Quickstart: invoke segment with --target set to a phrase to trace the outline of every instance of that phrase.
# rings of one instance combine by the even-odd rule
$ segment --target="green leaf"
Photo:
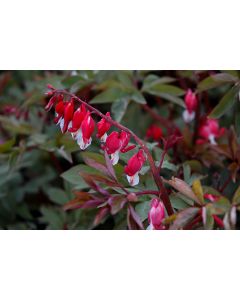
[[[170,196],[170,200],[173,207],[174,208],[180,210],[185,209],[183,208],[188,208],[190,206],[194,204],[192,200],[188,198],[183,196],[182,194],[178,193],[172,193]]]
[[[158,95],[156,96],[163,94],[168,94],[177,96],[181,96],[185,94],[185,91],[180,88],[173,85],[165,84],[160,84],[156,83],[158,84],[153,84],[152,86],[142,91],[147,92],[151,94]]]
[[[122,119],[127,109],[129,103],[129,99],[125,98],[122,98],[118,99],[114,102],[113,103],[111,107],[111,111],[113,116],[113,119],[117,121],[117,122],[121,122]]]
[[[10,151],[15,143],[15,138],[14,138],[12,139],[11,139],[1,144],[0,145],[0,153],[5,153]]]
[[[148,201],[143,201],[145,202],[138,203],[135,208],[136,212],[139,216],[141,221],[143,222],[144,221],[148,218],[148,213],[150,209],[150,202]]]
[[[92,99],[90,103],[93,104],[111,103],[114,102],[119,99],[124,98],[129,94],[125,91],[121,89],[117,88],[110,88],[105,91],[99,94],[95,97]]]
[[[65,191],[59,188],[52,187],[47,189],[46,192],[50,200],[55,203],[61,205],[63,205],[69,201],[69,199]]]
[[[183,100],[180,98],[174,95],[172,95],[164,93],[159,93],[158,95],[163,98],[169,101],[182,107],[185,108],[185,104]]]
[[[240,202],[240,185],[235,192],[233,198],[232,199],[232,203],[235,204],[239,204]]]
[[[130,96],[130,99],[137,103],[142,104],[146,104],[146,101],[142,94],[138,90],[134,91]]]
[[[87,188],[88,186],[88,185],[80,175],[80,172],[87,172],[93,174],[99,173],[97,171],[92,168],[82,164],[80,164],[71,168],[67,171],[61,174],[62,179],[63,178],[74,185],[76,185],[76,188],[81,189]]]
[[[43,216],[41,217],[41,221],[46,222],[48,225],[48,229],[55,230],[63,229],[64,225],[64,215],[65,215],[63,211],[58,211],[60,210],[49,207],[42,207],[41,210],[41,212]]]
[[[233,105],[236,99],[238,88],[234,87],[227,92],[210,114],[209,117],[210,118],[219,118],[227,112]]]
[[[196,216],[199,210],[200,209],[195,207],[191,207],[186,209],[178,213],[175,220],[171,226],[170,225],[170,229],[174,230],[183,228],[185,226]]]
[[[224,73],[220,73],[222,74],[218,74],[212,75],[206,78],[199,83],[198,86],[197,90],[200,92],[209,90],[210,89],[215,88],[219,86],[223,85],[227,83],[233,83],[237,82],[238,78],[235,77],[230,74]]]
[[[177,80],[171,77],[159,77],[156,75],[150,74],[144,79],[143,84],[142,90],[146,91],[147,90],[151,88],[153,86],[159,84],[163,84],[170,83],[175,81]]]

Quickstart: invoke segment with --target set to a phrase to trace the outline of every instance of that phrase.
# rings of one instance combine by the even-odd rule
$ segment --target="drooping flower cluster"
[[[201,123],[199,129],[199,135],[201,138],[197,140],[198,145],[199,144],[202,144],[207,142],[209,141],[212,145],[216,145],[216,138],[218,138],[222,136],[225,132],[225,128],[220,128],[218,121],[219,120],[213,119],[203,119]]]
[[[165,227],[162,223],[163,220],[165,216],[165,212],[163,203],[157,199],[155,198],[151,200],[151,204],[150,205],[151,207],[148,214],[148,219],[150,226],[149,224],[149,229],[156,230],[165,229]]]
[[[62,133],[69,132],[82,150],[84,150],[91,145],[92,140],[92,136],[96,127],[90,111],[85,107],[87,106],[83,103],[76,108],[73,96],[69,101],[64,101],[64,96],[60,93],[54,93],[54,88],[50,87],[51,91],[47,93],[48,96],[52,96],[45,109],[49,111],[54,105],[56,114],[54,122],[60,126]],[[136,147],[136,145],[129,145],[130,138],[130,134],[124,131],[119,131],[121,132],[114,131],[109,135],[106,133],[111,129],[111,124],[103,117],[97,124],[97,133],[96,135],[104,145],[102,147],[110,157],[110,159],[113,165],[117,164],[119,160],[119,154],[127,152]],[[130,158],[127,165],[124,170],[129,184],[133,186],[139,183],[139,173],[146,159],[143,150],[140,150]],[[109,111],[105,116],[111,119]]]
[[[186,93],[184,101],[185,101],[186,109],[183,113],[183,118],[186,123],[189,123],[195,119],[195,112],[197,107],[198,101],[197,97],[195,93],[193,93],[191,89],[188,89],[187,93]]]

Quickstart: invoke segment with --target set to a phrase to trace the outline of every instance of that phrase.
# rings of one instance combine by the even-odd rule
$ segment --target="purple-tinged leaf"
[[[114,215],[120,211],[124,206],[127,202],[127,200],[125,196],[123,195],[117,195],[119,196],[110,197],[108,200],[108,204],[110,205],[111,209],[111,214]]]
[[[133,207],[130,205],[128,206],[127,217],[127,221],[129,229],[131,230],[144,229],[144,228],[139,216],[138,215],[135,211]]]
[[[181,229],[186,225],[196,216],[199,211],[199,208],[193,207],[191,207],[184,210],[183,210],[177,214],[176,218],[173,223],[170,227],[170,229],[174,230],[179,229]]]
[[[107,153],[106,152],[105,150],[104,153],[106,163],[107,169],[111,177],[115,179],[116,181],[117,179],[117,178],[112,164]]]

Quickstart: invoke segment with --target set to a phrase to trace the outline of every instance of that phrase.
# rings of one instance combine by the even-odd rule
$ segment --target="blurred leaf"
[[[199,210],[200,209],[195,207],[191,207],[186,209],[185,209],[178,213],[175,220],[171,226],[170,227],[171,230],[181,229],[187,225],[197,214]]]
[[[128,227],[130,230],[143,229],[144,229],[143,225],[140,219],[140,218],[134,209],[130,204],[128,207],[128,218],[127,216]]]
[[[67,171],[61,174],[61,177],[73,184],[79,189],[83,189],[87,187],[88,187],[88,185],[80,175],[80,172],[85,171],[89,172],[93,174],[97,172],[97,171],[83,164],[79,164],[71,168]]]
[[[51,187],[47,189],[46,192],[50,200],[57,204],[62,205],[63,205],[69,200],[67,195],[65,191],[59,188],[53,187]]]
[[[180,193],[173,193],[170,195],[170,199],[172,206],[176,209],[183,209],[193,205],[194,203],[194,201],[185,196]]]
[[[238,88],[234,87],[227,92],[210,114],[209,117],[210,118],[219,118],[227,112],[233,105],[236,99]]]
[[[12,139],[11,139],[1,144],[0,145],[0,153],[5,153],[10,151],[15,143],[15,138],[14,138]]]
[[[201,180],[197,179],[193,181],[193,183],[192,187],[193,191],[199,200],[199,201],[202,205],[204,203],[203,192],[202,186],[200,181]]]
[[[110,197],[108,201],[109,206],[110,204],[111,210],[111,214],[113,215],[117,214],[120,210],[122,210],[124,206],[127,202],[127,200],[125,196],[119,195],[118,196]]]
[[[143,223],[148,217],[148,213],[150,209],[150,201],[143,201],[145,202],[138,203],[135,208],[136,212],[140,218],[140,219]]]
[[[145,104],[147,103],[145,99],[141,93],[142,92],[140,92],[136,90],[131,94],[130,95],[130,99],[137,103],[141,104]]]
[[[156,75],[149,74],[146,78],[144,78],[142,90],[145,91],[151,89],[151,87],[152,87],[158,84],[163,84],[170,83],[176,81],[176,79],[169,77],[159,77]]]
[[[129,100],[126,96],[125,98],[121,98],[114,101],[111,107],[111,111],[113,116],[113,119],[117,121],[117,122],[121,122],[122,119],[125,113],[129,103]]]
[[[236,190],[232,199],[232,203],[235,204],[239,204],[240,202],[240,185]]]
[[[0,121],[3,127],[10,132],[11,132],[11,134],[15,133],[20,134],[24,134],[28,135],[34,132],[35,130],[31,125],[24,123],[21,122],[16,119],[2,116],[0,116]]]
[[[198,90],[199,92],[206,91],[210,89],[215,88],[219,86],[223,85],[227,83],[235,83],[237,80],[237,78],[229,74],[223,73],[219,74],[212,75],[208,77],[201,81],[198,85]]]
[[[117,100],[122,98],[126,98],[128,95],[129,94],[125,91],[121,89],[117,88],[110,88],[105,91],[99,94],[92,99],[90,103],[93,104],[111,103],[116,101]]]
[[[204,227],[206,230],[210,230],[213,229],[214,223],[214,218],[213,218],[211,210],[209,206],[208,205],[204,207],[203,206],[202,213]]]
[[[44,222],[46,222],[48,225],[48,229],[55,230],[63,229],[64,227],[64,212],[54,208],[50,207],[45,207],[45,206],[41,208],[41,212],[43,216],[41,217],[41,221]]]
[[[187,183],[180,179],[173,176],[171,180],[165,180],[165,182],[166,182],[173,187],[178,191],[189,198],[193,200],[199,204],[200,204],[200,202],[196,195],[194,193],[190,186]]]
[[[185,107],[184,101],[180,98],[176,96],[181,96],[185,94],[185,91],[175,86],[167,84],[152,84],[150,87],[143,89],[143,91],[153,95],[158,96],[170,101],[183,107]]]

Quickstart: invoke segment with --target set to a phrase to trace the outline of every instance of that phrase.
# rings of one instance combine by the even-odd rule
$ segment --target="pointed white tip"
[[[139,177],[138,172],[136,173],[132,176],[128,176],[127,174],[127,179],[130,185],[133,186],[137,185],[139,182]]]
[[[102,143],[105,143],[108,135],[107,134],[106,132],[101,138],[102,139],[100,139]]]
[[[111,154],[111,159],[112,165],[116,165],[118,163],[119,159],[119,151],[114,152],[116,153]]]
[[[186,123],[189,123],[195,119],[195,112],[189,113],[188,110],[184,110],[183,114],[183,118]]]
[[[215,138],[216,137],[212,134],[209,135],[209,140],[212,145],[217,145]]]

